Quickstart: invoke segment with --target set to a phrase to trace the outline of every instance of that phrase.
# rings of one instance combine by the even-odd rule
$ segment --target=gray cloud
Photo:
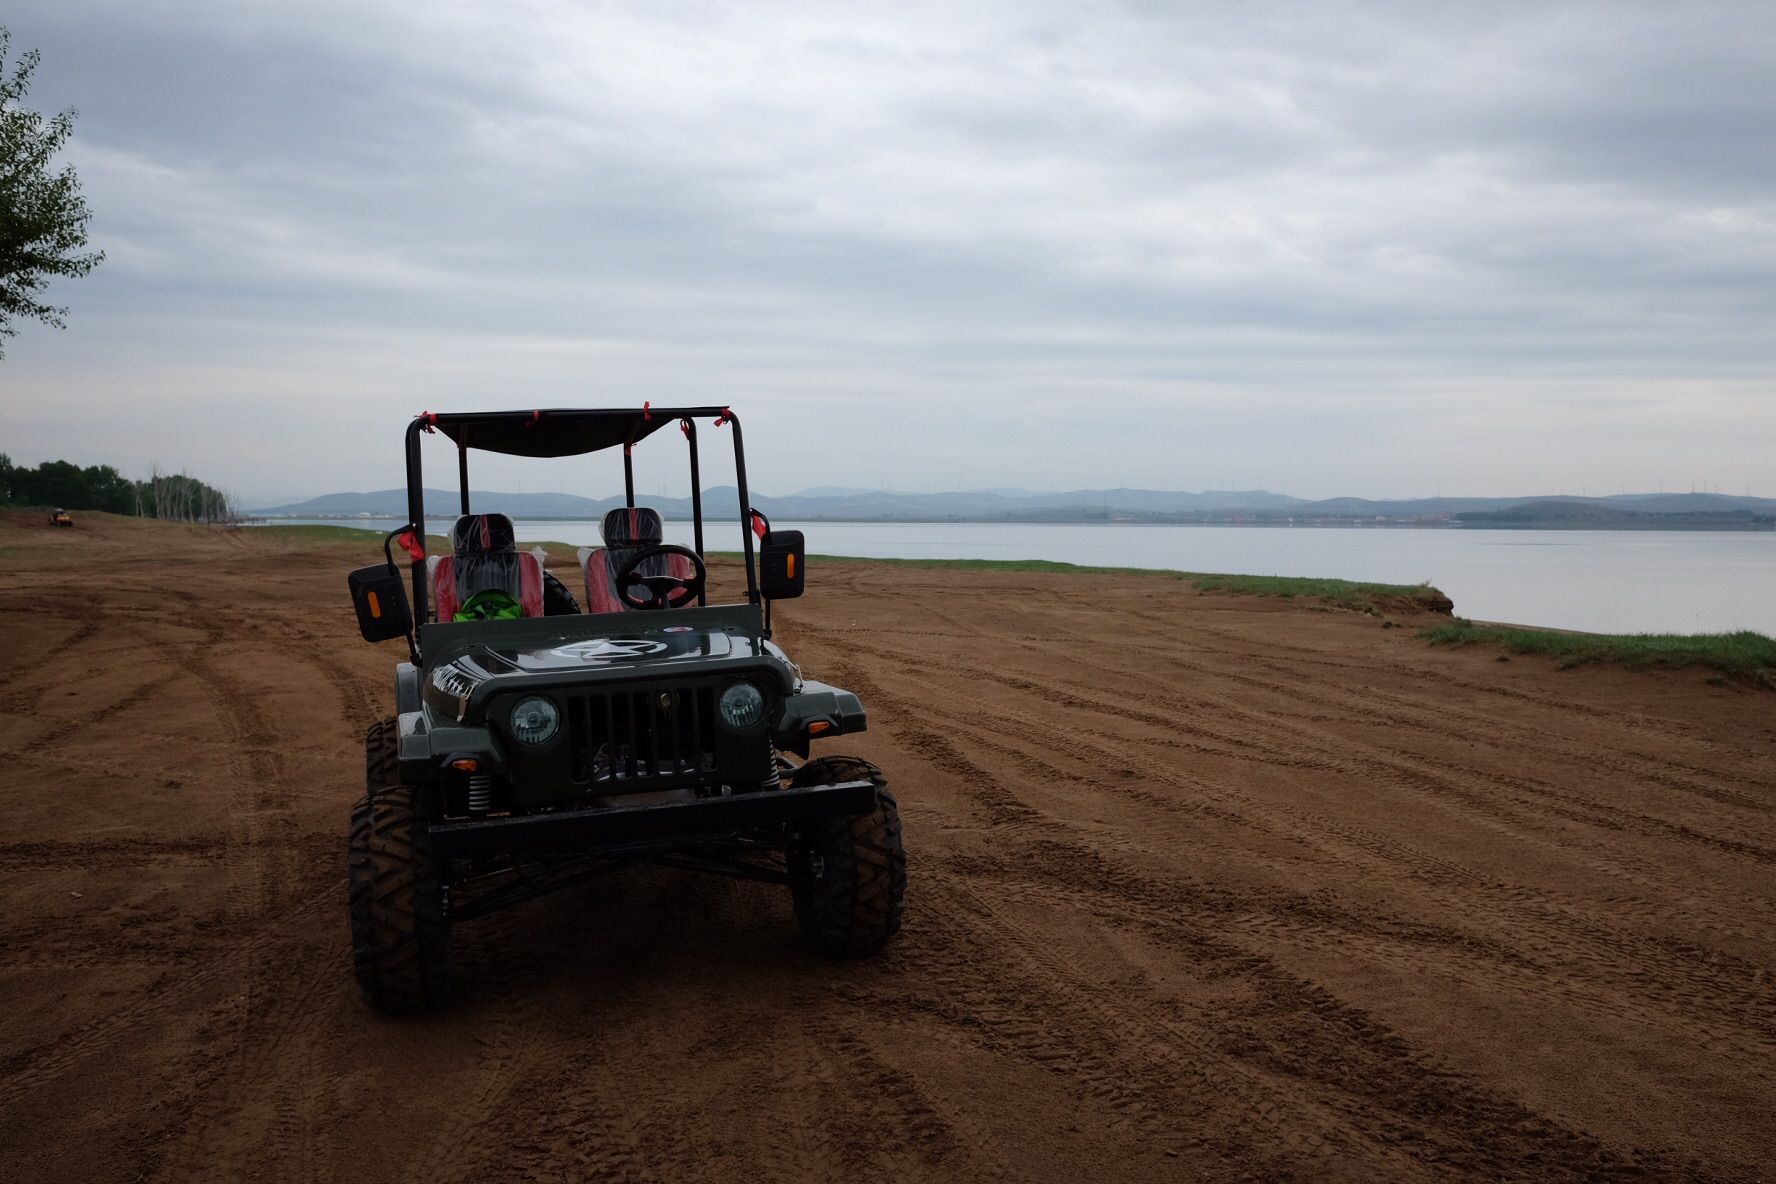
[[[747,409],[776,488],[891,479],[898,487],[1261,484],[1306,495],[1528,490],[1767,480],[1776,287],[1776,16],[1763,5],[1003,5],[837,8],[700,5],[586,11],[576,4],[243,6],[28,4],[7,18],[18,43],[44,50],[35,98],[82,109],[73,156],[84,177],[106,266],[54,295],[73,307],[68,333],[26,332],[0,364],[0,429],[14,455],[185,465],[252,495],[394,483],[400,420],[421,408],[717,399]]]

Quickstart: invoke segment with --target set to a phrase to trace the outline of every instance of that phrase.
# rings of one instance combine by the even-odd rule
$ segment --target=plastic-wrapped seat
[[[663,543],[663,524],[660,514],[650,507],[616,508],[606,514],[601,525],[601,535],[606,545],[602,548],[579,548],[578,555],[585,579],[587,613],[634,611],[622,599],[615,585],[616,576],[639,551]],[[644,575],[668,575],[687,580],[694,578],[696,568],[686,556],[674,554],[654,557],[645,561],[637,571]]]
[[[459,517],[451,532],[452,555],[440,557],[432,572],[436,619],[441,622],[477,618],[476,607],[496,598],[481,596],[485,593],[501,593],[516,605],[521,617],[544,616],[543,567],[534,553],[516,550],[513,522],[504,514],[478,514]]]

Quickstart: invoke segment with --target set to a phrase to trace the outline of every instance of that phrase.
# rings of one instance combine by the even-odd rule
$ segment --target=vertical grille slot
[[[707,685],[666,685],[637,689],[583,693],[569,697],[563,707],[568,729],[570,772],[576,786],[585,789],[691,784],[716,768],[715,688]]]
[[[651,752],[651,767],[657,776],[666,771],[660,763],[660,736],[662,719],[658,710],[648,710],[656,706],[645,693],[637,694],[639,718],[646,721],[646,731]]]
[[[706,752],[713,754],[716,750],[716,693],[713,687],[697,687],[694,692],[698,708],[696,718],[696,741],[699,753]]]

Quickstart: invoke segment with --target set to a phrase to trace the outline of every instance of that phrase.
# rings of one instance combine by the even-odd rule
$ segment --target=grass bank
[[[373,550],[381,549],[382,533],[353,527],[325,525],[268,525],[242,528],[243,537],[287,544],[321,544],[350,543]],[[442,543],[442,536],[427,536]]]
[[[1135,576],[1184,581],[1197,591],[1313,600],[1365,612],[1398,611],[1451,612],[1452,604],[1444,594],[1428,584],[1410,585],[1358,582],[1330,579],[1187,572],[1167,569],[1081,565],[1044,560],[911,559],[824,555],[808,555],[811,565],[834,564],[874,564],[918,569]],[[739,552],[720,552],[718,557],[739,559]]]
[[[1709,634],[1606,634],[1562,632],[1497,625],[1481,625],[1459,619],[1451,623],[1422,631],[1418,636],[1434,645],[1496,644],[1509,654],[1549,656],[1562,669],[1589,663],[1609,663],[1634,668],[1704,668],[1735,676],[1748,677],[1765,685],[1776,686],[1776,639],[1751,631]]]
[[[1331,579],[1186,572],[1166,569],[1082,565],[1044,560],[910,559],[813,554],[806,558],[813,565],[870,564],[908,568],[964,571],[1136,576],[1186,582],[1196,591],[1310,600],[1364,612],[1451,612],[1452,604],[1445,595],[1433,586],[1359,582]],[[326,524],[246,527],[247,536],[287,545],[325,545],[347,543],[374,551],[380,548],[380,536],[360,529]],[[525,541],[523,547],[545,547],[552,563],[575,563],[576,547],[556,541]],[[448,541],[439,535],[428,535],[428,550],[435,554],[448,552]],[[739,551],[711,551],[708,558],[738,562],[743,557]]]
[[[1452,601],[1431,584],[1406,585],[1359,582],[1317,578],[1205,574],[1187,576],[1198,590],[1289,598],[1304,597],[1363,611],[1416,611],[1449,614],[1453,607]]]

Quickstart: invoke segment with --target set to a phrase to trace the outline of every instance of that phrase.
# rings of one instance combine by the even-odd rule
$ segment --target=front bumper
[[[454,860],[547,853],[589,853],[637,844],[666,845],[666,841],[682,838],[688,846],[713,836],[872,813],[877,807],[877,787],[870,781],[858,781],[635,806],[619,806],[434,824],[429,829],[433,858],[442,864]]]

